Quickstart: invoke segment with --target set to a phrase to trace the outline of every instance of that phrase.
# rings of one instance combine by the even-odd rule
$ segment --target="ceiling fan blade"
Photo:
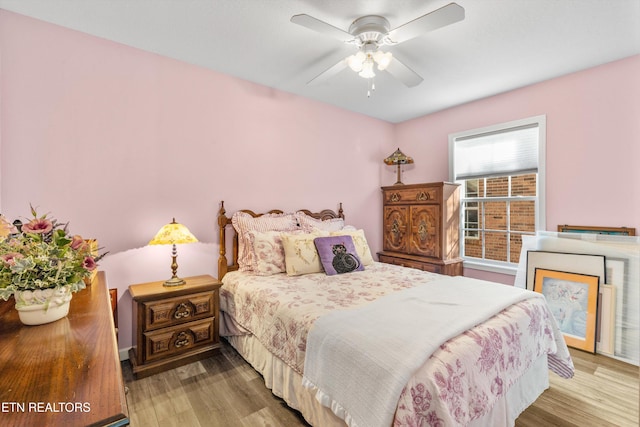
[[[307,83],[307,85],[317,85],[323,83],[329,79],[333,77],[347,67],[346,59],[343,59],[318,75]]]
[[[403,63],[396,58],[394,56],[386,69],[391,75],[402,82],[408,87],[412,87],[416,86],[422,82],[423,78],[416,73]]]
[[[323,34],[327,35],[344,42],[348,42],[354,39],[353,35],[316,18],[305,14],[293,15],[290,21],[294,23]]]
[[[465,16],[465,9],[455,3],[451,3],[447,5],[413,20],[392,30],[388,34],[388,38],[394,43],[400,43],[414,38],[423,34],[463,20]]]

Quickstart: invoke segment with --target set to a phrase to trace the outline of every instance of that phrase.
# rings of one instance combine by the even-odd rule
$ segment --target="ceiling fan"
[[[374,67],[377,64],[379,70],[385,70],[409,87],[414,87],[422,82],[423,78],[389,52],[384,52],[379,48],[385,45],[392,46],[414,38],[425,33],[454,23],[463,20],[465,16],[464,8],[455,3],[451,3],[391,30],[388,20],[382,16],[374,15],[363,16],[354,20],[349,28],[348,32],[306,14],[293,15],[291,22],[332,37],[346,43],[355,45],[358,49],[357,53],[341,60],[311,80],[306,84],[316,84],[324,82],[348,67],[370,82],[369,96],[371,90],[376,89],[373,85]]]

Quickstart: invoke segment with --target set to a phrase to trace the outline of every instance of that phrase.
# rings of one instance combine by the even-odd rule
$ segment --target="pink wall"
[[[538,115],[546,114],[547,124],[546,229],[554,232],[559,224],[635,227],[640,232],[640,107],[640,55],[629,58],[477,101],[399,124],[396,128],[396,137],[404,151],[415,158],[415,170],[407,175],[406,183],[448,180],[448,134]],[[513,284],[513,277],[468,270],[466,275]]]
[[[217,274],[217,213],[222,199],[229,214],[244,207],[258,212],[276,208],[287,210],[337,208],[342,201],[348,223],[364,228],[373,251],[381,249],[381,200],[379,182],[393,183],[381,161],[390,151],[394,135],[394,125],[184,63],[0,10],[0,211],[9,218],[29,215],[29,203],[61,220],[70,221],[72,232],[96,238],[112,254],[102,261],[110,287],[118,289],[121,358],[131,344],[131,299],[127,291],[129,284],[168,279],[171,249],[130,251],[147,244],[160,227],[175,218],[189,227],[201,241],[215,245],[187,245],[179,250],[179,275]]]
[[[364,228],[375,246],[380,240],[381,209],[367,209],[380,204],[379,184],[383,159],[393,145],[394,125],[324,104],[5,11],[0,11],[2,126],[2,212],[9,217],[28,214],[29,203],[72,223],[73,231],[99,239],[101,245],[114,252],[145,245],[158,229],[175,217],[203,241],[217,243],[216,216],[220,200],[225,200],[228,213],[240,208],[263,209],[336,208],[343,201],[348,222]]]

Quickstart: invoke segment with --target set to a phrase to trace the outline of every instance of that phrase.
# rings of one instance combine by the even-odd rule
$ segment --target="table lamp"
[[[198,241],[194,235],[189,231],[187,227],[179,223],[176,222],[174,217],[172,222],[162,227],[155,236],[149,243],[149,245],[159,245],[172,244],[172,262],[171,266],[172,272],[172,278],[163,283],[164,286],[177,286],[182,285],[186,282],[177,276],[177,271],[178,267],[177,260],[177,251],[176,244],[193,243]]]
[[[398,149],[388,157],[384,159],[384,163],[388,165],[397,165],[397,182],[393,185],[404,185],[401,181],[401,165],[406,164],[410,164],[414,163],[413,159],[407,156]]]

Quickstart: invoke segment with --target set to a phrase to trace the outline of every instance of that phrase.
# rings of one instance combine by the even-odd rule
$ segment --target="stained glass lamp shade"
[[[388,165],[397,165],[397,182],[393,185],[404,185],[401,181],[401,165],[415,163],[411,157],[407,156],[398,148],[396,151],[386,158],[384,159],[384,163]]]

